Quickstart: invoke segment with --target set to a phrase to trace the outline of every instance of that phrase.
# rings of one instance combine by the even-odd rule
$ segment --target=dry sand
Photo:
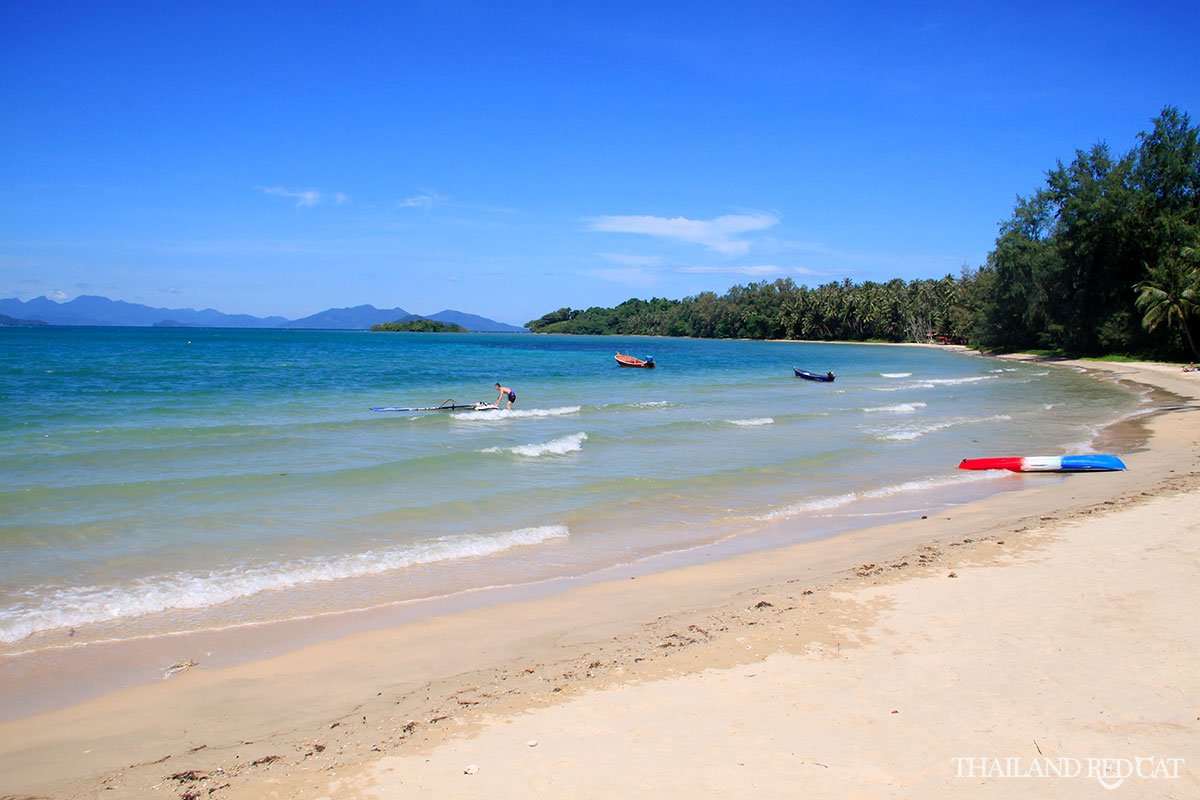
[[[283,656],[223,669],[194,668],[154,685],[137,686],[63,709],[0,725],[0,797],[489,797],[929,797],[1200,796],[1200,404],[1200,375],[1165,365],[1088,363],[1083,366],[1170,391],[1186,400],[1146,421],[1152,446],[1140,449],[1132,431],[1115,434],[1130,471],[1041,480],[1042,476],[1012,476],[1032,487],[939,515],[818,542],[595,585],[353,635]]]

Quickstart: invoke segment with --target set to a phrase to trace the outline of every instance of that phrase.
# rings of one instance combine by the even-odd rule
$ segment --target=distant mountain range
[[[365,330],[375,324],[420,318],[458,325],[473,332],[525,332],[524,328],[453,310],[445,310],[432,315],[415,315],[401,308],[379,309],[367,304],[350,308],[331,308],[300,319],[290,320],[280,316],[260,317],[241,314],[227,314],[211,309],[198,310],[156,308],[98,296],[82,295],[70,301],[58,303],[43,296],[25,302],[14,298],[0,299],[0,325],[33,325],[179,327],[263,328]]]

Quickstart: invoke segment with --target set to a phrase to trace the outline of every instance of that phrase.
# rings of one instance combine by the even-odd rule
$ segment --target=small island
[[[373,331],[404,332],[462,333],[470,332],[465,328],[457,324],[441,322],[422,318],[420,319],[402,320],[372,325],[369,330]]]

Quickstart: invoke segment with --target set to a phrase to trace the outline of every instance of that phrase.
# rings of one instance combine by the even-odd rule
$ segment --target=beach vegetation
[[[1138,294],[1136,304],[1143,313],[1142,324],[1148,331],[1153,331],[1165,325],[1179,330],[1186,340],[1194,360],[1200,360],[1195,341],[1189,329],[1188,321],[1200,310],[1200,273],[1192,260],[1197,248],[1183,247],[1178,257],[1169,256],[1150,269],[1148,277],[1137,285]]]
[[[1046,173],[1045,184],[1026,196],[1018,196],[1010,218],[1001,223],[994,247],[981,267],[964,266],[960,274],[928,279],[854,282],[848,279],[812,287],[785,278],[732,287],[723,294],[705,292],[681,299],[630,299],[612,308],[559,309],[525,324],[532,332],[724,338],[966,343],[993,352],[1033,351],[1090,356],[1114,354],[1169,360],[1194,357],[1200,316],[1200,132],[1186,113],[1168,105],[1128,152],[1118,155],[1103,141],[1077,151],[1070,163],[1059,162]]]

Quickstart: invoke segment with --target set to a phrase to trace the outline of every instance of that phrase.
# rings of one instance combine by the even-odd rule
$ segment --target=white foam
[[[506,448],[494,447],[485,449],[479,452],[490,453],[506,452],[527,457],[537,457],[545,455],[564,455],[568,453],[581,451],[583,442],[589,438],[585,432],[580,432],[543,443],[533,443]]]
[[[755,518],[761,521],[777,521],[815,512],[829,511],[864,500],[881,499],[903,494],[934,490],[951,486],[985,480],[993,480],[997,477],[994,473],[977,472],[928,478],[865,491],[846,493],[828,497],[816,498],[793,504],[783,506]]]
[[[967,384],[997,379],[995,375],[984,375],[980,376],[975,376],[956,378],[929,379],[924,382],[933,385],[954,385]]]
[[[893,441],[911,441],[927,434],[962,425],[986,422],[1012,420],[1010,415],[995,415],[990,417],[974,418],[955,418],[920,426],[898,429],[877,433],[878,438]]]
[[[0,610],[0,643],[16,642],[38,632],[143,616],[167,610],[204,608],[266,592],[283,590],[306,584],[363,577],[410,567],[465,558],[490,556],[515,548],[570,536],[567,526],[549,525],[494,533],[437,537],[407,545],[327,558],[309,558],[251,566],[244,565],[201,573],[184,572],[138,579],[129,585],[31,589],[29,600]]]
[[[997,379],[998,375],[982,375],[957,378],[923,379],[916,382],[905,383],[897,386],[883,386],[869,387],[875,391],[888,392],[936,388],[940,386],[950,386],[970,384]]]
[[[769,425],[774,423],[774,419],[770,417],[761,417],[763,418],[739,419],[732,419],[726,421],[733,425],[748,427]]]
[[[502,409],[473,412],[456,413],[452,415],[455,419],[471,421],[489,421],[522,418],[530,418],[549,417],[573,414],[581,412],[581,405],[541,409],[514,409],[508,410]]]
[[[881,373],[881,376],[886,378],[893,379],[906,378],[912,376],[912,372],[903,372],[899,373]]]
[[[914,413],[917,409],[926,407],[928,404],[921,402],[915,403],[904,403],[888,406],[867,408],[861,409],[865,412],[870,413]]]

